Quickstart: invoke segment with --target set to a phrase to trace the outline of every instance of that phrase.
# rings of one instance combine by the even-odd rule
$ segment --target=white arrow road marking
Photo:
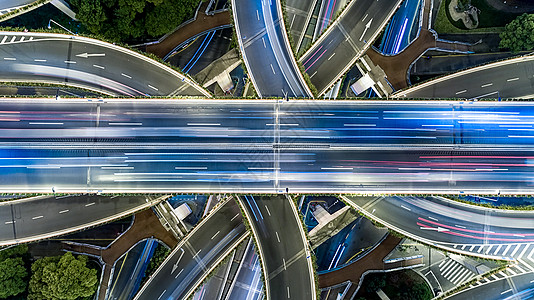
[[[360,41],[362,41],[363,38],[369,28],[370,28],[373,18],[371,18],[367,24],[365,26],[364,32],[362,34],[359,40]]]
[[[84,53],[78,54],[75,56],[84,58],[95,57],[100,57],[105,56],[105,53],[91,53],[91,54],[86,52]]]
[[[420,229],[425,230],[435,230],[439,232],[445,232],[450,231],[449,229],[441,227],[438,226],[437,228],[431,227],[420,227]]]
[[[178,265],[179,262],[184,254],[184,250],[182,248],[180,249],[182,252],[175,264],[174,264],[172,269],[171,274],[177,269]]]

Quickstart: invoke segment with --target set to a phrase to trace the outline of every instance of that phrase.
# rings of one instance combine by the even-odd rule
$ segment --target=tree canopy
[[[47,257],[42,258],[34,262],[31,267],[32,271],[32,276],[29,283],[29,291],[28,300],[60,300],[64,299],[73,300],[82,297],[88,297],[94,294],[98,285],[97,271],[86,266],[88,258],[81,255],[76,257],[67,251],[63,256]]]
[[[199,2],[198,0],[72,0],[71,3],[77,11],[76,17],[92,32],[96,34],[101,34],[108,38],[118,40],[124,40],[151,37],[157,37],[170,32],[189,17],[197,6]]]
[[[11,247],[4,250],[0,251],[0,299],[4,299],[24,292],[27,286],[27,282],[26,278],[28,274],[23,260],[21,256],[25,254],[28,249],[26,245],[19,246]]]
[[[500,48],[509,49],[513,52],[518,52],[524,50],[528,51],[534,49],[534,14],[527,14],[525,13],[514,20],[505,26],[505,29],[500,35],[501,40],[499,44]]]

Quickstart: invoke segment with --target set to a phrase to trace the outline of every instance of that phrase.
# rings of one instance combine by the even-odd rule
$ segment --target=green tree
[[[505,49],[509,49],[515,53],[524,50],[528,51],[534,49],[534,14],[527,14],[525,13],[514,20],[505,26],[505,30],[500,34],[501,41],[500,42],[499,47]]]
[[[64,299],[73,300],[82,297],[89,297],[95,293],[97,286],[97,270],[86,267],[88,257],[80,255],[76,257],[67,251],[63,256],[47,257],[35,261],[31,266],[32,274],[29,284],[29,291],[28,300],[60,300]]]
[[[192,16],[192,13],[198,4],[198,0],[71,0],[72,7],[78,12],[76,16],[92,33],[101,34],[108,38],[118,40],[123,40],[153,37],[157,37],[171,31],[188,18]]]
[[[26,289],[27,284],[25,278],[27,275],[27,271],[24,265],[24,263],[21,257],[16,257],[14,258],[7,258],[1,261],[0,262],[0,298],[4,299],[8,297],[17,295],[24,292]]]

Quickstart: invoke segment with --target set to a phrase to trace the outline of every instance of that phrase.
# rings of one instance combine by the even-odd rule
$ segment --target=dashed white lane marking
[[[131,79],[132,77],[131,76],[124,73],[121,73],[121,75],[127,78]]]
[[[456,95],[461,94],[467,92],[467,90],[462,90],[460,91],[459,91],[455,93]]]
[[[507,83],[508,82],[519,80],[519,77],[517,77],[513,78],[507,79]]]
[[[493,83],[489,83],[487,84],[481,85],[481,89],[482,88],[488,87],[493,85]]]
[[[411,211],[411,209],[403,205],[401,205],[402,208],[406,210]]]
[[[236,214],[230,221],[232,221],[238,217],[239,215],[240,214]]]
[[[289,299],[290,297],[290,293],[289,286],[287,286],[287,295]]]
[[[166,292],[166,288],[160,295],[157,299],[159,300],[164,294]]]
[[[502,295],[511,291],[513,290],[511,289],[507,289],[509,290],[506,290],[500,293]]]
[[[270,64],[273,74],[276,74],[272,64]]]
[[[5,57],[2,59],[12,61],[16,61],[16,58],[10,57]]]
[[[279,236],[276,230],[275,232],[277,239],[277,241],[280,243],[281,242],[279,238]]]
[[[265,207],[269,216],[271,216],[271,214],[267,206],[265,204]]]
[[[92,202],[87,204],[86,203],[85,207],[88,207],[93,205],[97,203],[93,202]]]
[[[68,64],[76,64],[76,61],[65,60],[64,62]]]
[[[15,223],[17,221],[6,221],[5,224],[7,225]]]
[[[221,231],[217,231],[212,237],[211,239],[213,240],[220,232]]]
[[[155,87],[151,85],[148,85],[148,87],[157,91],[158,91],[158,88]]]
[[[47,60],[45,59],[34,59],[35,62],[47,62]]]
[[[69,210],[67,209],[65,210],[59,211],[59,214],[61,214],[69,212]]]
[[[100,66],[100,65],[93,64],[93,67],[101,69],[105,69],[105,67],[104,66]]]
[[[45,217],[42,215],[40,216],[32,217],[32,220],[36,220]]]

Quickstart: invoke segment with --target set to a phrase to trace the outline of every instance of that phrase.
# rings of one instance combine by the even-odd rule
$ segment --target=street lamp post
[[[55,24],[64,30],[68,32],[73,35],[77,35],[71,31],[57,22],[52,19],[50,19],[48,25],[48,29],[51,29],[51,23],[54,23]]]

